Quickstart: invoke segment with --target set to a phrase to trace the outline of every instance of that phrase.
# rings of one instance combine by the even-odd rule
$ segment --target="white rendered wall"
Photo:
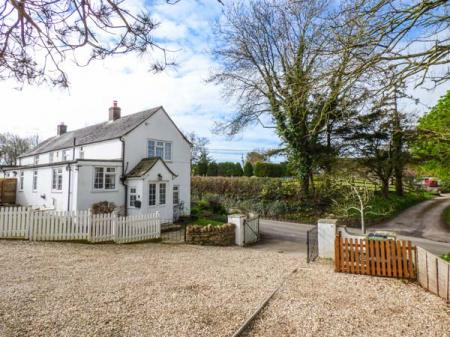
[[[168,166],[177,176],[171,183],[174,185],[179,185],[180,201],[184,201],[184,214],[190,214],[191,180],[191,152],[189,143],[184,138],[167,116],[163,110],[159,110],[155,114],[125,137],[126,146],[125,151],[125,161],[128,166],[128,172],[137,165],[140,160],[147,157],[147,140],[151,139],[172,142],[172,161],[167,161]],[[172,186],[169,194],[172,195]]]
[[[75,147],[75,155],[72,147],[55,151],[53,151],[53,163],[63,161],[63,150],[66,154],[66,161],[69,161],[81,158],[80,153],[81,149],[83,149],[84,155],[84,159],[121,159],[122,151],[122,144],[119,139],[109,140]],[[38,165],[50,163],[50,152],[39,154],[39,158]],[[20,165],[34,165],[35,156],[28,156],[26,157],[20,158]],[[56,154],[58,151],[58,157]]]
[[[17,187],[16,200],[17,204],[25,206],[31,206],[37,208],[52,208],[63,211],[67,210],[69,173],[67,164],[61,166],[57,166],[34,168],[36,169],[29,168],[21,170],[17,170]],[[52,168],[62,168],[62,174],[63,178],[62,183],[62,191],[57,191],[52,189]],[[32,187],[33,171],[37,170],[38,172],[37,190],[33,191]],[[20,190],[20,172],[24,171],[24,186],[23,190]],[[72,171],[72,179],[77,173],[74,167],[71,167]]]
[[[103,201],[107,201],[115,203],[119,207],[124,206],[124,186],[120,183],[121,169],[121,162],[97,162],[93,161],[91,162],[78,162],[77,195],[77,199],[76,201],[77,209],[82,210],[88,209],[95,203]],[[94,175],[95,167],[116,167],[116,181],[114,190],[103,190],[99,191],[94,189]]]

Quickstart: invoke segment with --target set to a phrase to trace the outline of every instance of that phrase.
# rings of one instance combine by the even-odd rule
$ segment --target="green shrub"
[[[450,262],[450,252],[448,252],[448,253],[441,256],[442,258],[443,259],[448,262]]]
[[[247,161],[244,166],[243,170],[244,176],[250,177],[253,176],[254,173],[253,166],[251,163],[252,162]]]
[[[450,206],[445,209],[443,214],[444,220],[449,227],[450,225]]]
[[[282,177],[286,176],[286,165],[274,163],[258,162],[254,165],[254,175],[258,177]]]

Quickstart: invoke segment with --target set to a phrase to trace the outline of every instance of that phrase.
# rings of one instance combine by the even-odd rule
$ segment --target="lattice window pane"
[[[166,184],[164,183],[160,183],[159,188],[159,204],[162,205],[166,204]]]
[[[156,147],[156,157],[165,158],[163,157],[164,155],[164,142],[157,142]]]
[[[174,205],[178,205],[179,203],[179,186],[174,186],[173,189],[173,203]]]
[[[156,184],[149,184],[149,206],[153,206],[156,205]]]
[[[172,144],[170,143],[165,143],[165,154],[164,159],[166,160],[170,160],[168,161],[172,160]]]
[[[104,185],[104,168],[102,167],[99,167],[95,168],[94,187],[96,189],[102,189]]]
[[[155,142],[150,140],[149,142],[148,140],[148,158],[154,157],[155,155]]]

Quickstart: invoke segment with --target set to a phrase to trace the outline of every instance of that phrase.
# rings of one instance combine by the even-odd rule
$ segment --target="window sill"
[[[94,193],[101,193],[116,192],[118,191],[117,187],[116,189],[92,189],[91,192]]]
[[[63,190],[56,190],[52,189],[51,192],[52,193],[63,193]]]

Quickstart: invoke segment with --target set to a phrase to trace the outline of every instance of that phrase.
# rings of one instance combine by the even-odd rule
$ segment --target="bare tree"
[[[191,156],[192,162],[193,164],[197,164],[201,159],[202,158],[207,158],[209,150],[208,152],[207,146],[209,143],[209,139],[205,137],[198,136],[195,132],[191,132],[189,133],[185,133],[186,136],[192,144],[191,151]]]
[[[16,165],[18,157],[22,154],[26,152],[34,147],[38,144],[38,137],[37,135],[30,137],[21,137],[17,135],[10,133],[4,133],[0,135],[0,164],[7,165]]]
[[[171,63],[166,57],[166,49],[157,43],[152,35],[158,24],[151,16],[150,12],[144,8],[131,9],[128,2],[124,0],[100,0],[96,1],[82,0],[4,0],[0,6],[0,79],[13,78],[22,83],[39,83],[46,81],[52,84],[67,87],[69,83],[67,75],[63,68],[63,63],[69,55],[79,65],[86,65],[94,60],[103,59],[110,56],[134,53],[143,54],[151,51],[152,60],[150,65],[152,70],[159,71]],[[155,56],[156,51],[160,51],[159,56]],[[177,1],[166,1],[172,4]]]
[[[296,166],[304,194],[309,194],[313,180],[313,175],[316,159],[324,149],[322,135],[326,132],[331,120],[345,119],[347,111],[362,95],[364,91],[356,86],[363,73],[356,76],[354,70],[360,68],[359,62],[364,62],[362,55],[357,55],[352,48],[361,34],[357,25],[350,26],[338,25],[336,21],[342,20],[326,1],[288,1],[264,0],[260,1],[238,2],[228,7],[225,12],[225,19],[217,30],[217,46],[213,52],[222,66],[210,80],[223,86],[225,96],[236,99],[239,109],[227,122],[218,126],[232,136],[253,123],[260,123],[264,116],[270,116],[277,132],[283,142],[290,161]],[[358,52],[365,52],[363,48],[358,48]],[[345,30],[346,34],[340,34],[340,30]],[[352,73],[351,78],[346,75]]]
[[[343,213],[344,215],[348,217],[352,211],[356,211],[360,218],[361,231],[364,235],[366,232],[366,216],[372,208],[370,204],[374,196],[373,189],[368,185],[366,179],[361,183],[356,183],[357,179],[353,178],[342,182],[340,192],[341,197],[339,201],[333,200],[333,201],[339,212]]]
[[[432,72],[437,66],[450,64],[450,2],[445,0],[410,1],[392,0],[359,0],[347,9],[352,24],[356,23],[365,26],[363,39],[355,47],[369,48],[371,52],[363,66],[366,69],[372,67],[377,63],[386,61],[395,66],[400,75],[399,80],[416,75],[421,75],[421,80],[416,85],[422,85],[427,77],[437,84],[444,83],[450,78],[449,69]]]

